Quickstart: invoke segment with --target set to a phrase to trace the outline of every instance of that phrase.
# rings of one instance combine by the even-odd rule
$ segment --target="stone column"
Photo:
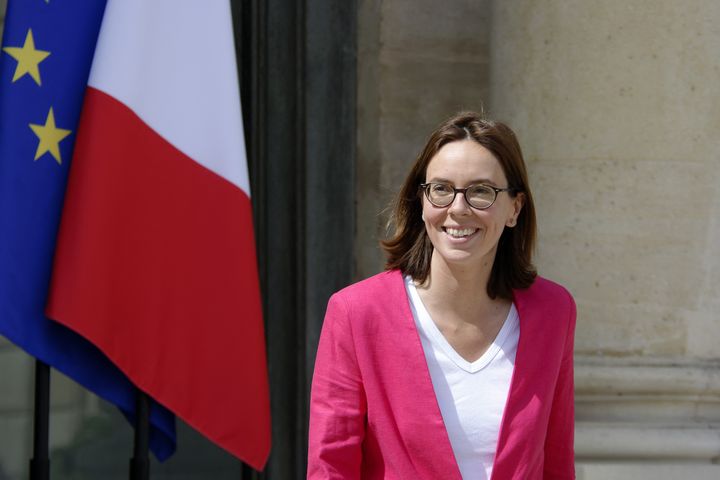
[[[673,1],[625,1],[507,0],[493,2],[491,46],[491,113],[515,128],[525,153],[537,205],[540,235],[537,263],[541,273],[566,285],[574,293],[578,306],[576,352],[577,439],[578,479],[720,478],[720,196],[720,3],[711,0]]]
[[[385,258],[378,246],[378,241],[384,237],[389,204],[400,188],[412,164],[432,131],[444,120],[460,110],[482,110],[488,99],[489,70],[490,0],[456,0],[445,2],[434,0],[360,0],[358,16],[357,169],[356,197],[357,207],[355,254],[357,279],[364,278],[382,270]]]

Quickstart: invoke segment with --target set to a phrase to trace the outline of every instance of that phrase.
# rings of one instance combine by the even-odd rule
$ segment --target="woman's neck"
[[[434,253],[431,262],[430,273],[427,280],[421,287],[424,299],[444,309],[471,311],[483,310],[497,302],[488,296],[487,287],[492,269],[494,258],[483,258],[481,262],[472,265],[450,264],[444,261],[441,256]]]

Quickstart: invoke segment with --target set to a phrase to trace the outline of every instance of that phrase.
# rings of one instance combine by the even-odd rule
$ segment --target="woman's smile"
[[[463,239],[468,238],[478,232],[480,228],[471,228],[449,227],[442,227],[443,231],[451,237],[455,239]]]

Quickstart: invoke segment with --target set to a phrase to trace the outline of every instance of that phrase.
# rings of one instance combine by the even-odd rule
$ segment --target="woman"
[[[308,479],[574,479],[573,440],[573,344],[576,304],[563,287],[537,276],[530,260],[536,237],[535,212],[521,150],[512,130],[502,123],[485,120],[475,113],[460,113],[440,126],[431,136],[400,191],[393,215],[394,236],[382,243],[388,256],[387,271],[341,290],[330,299],[319,344],[311,395]]]

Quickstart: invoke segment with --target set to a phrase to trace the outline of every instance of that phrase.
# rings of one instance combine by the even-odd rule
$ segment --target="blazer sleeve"
[[[568,311],[568,327],[564,344],[561,364],[553,398],[545,444],[544,469],[543,479],[548,480],[563,480],[575,478],[574,457],[574,386],[573,359],[574,337],[576,318],[576,307],[571,295],[567,293],[570,303]]]
[[[365,433],[365,422],[367,406],[365,393],[355,351],[348,305],[342,296],[335,294],[329,302],[320,337],[311,389],[307,479],[360,479],[362,454],[362,444]]]

